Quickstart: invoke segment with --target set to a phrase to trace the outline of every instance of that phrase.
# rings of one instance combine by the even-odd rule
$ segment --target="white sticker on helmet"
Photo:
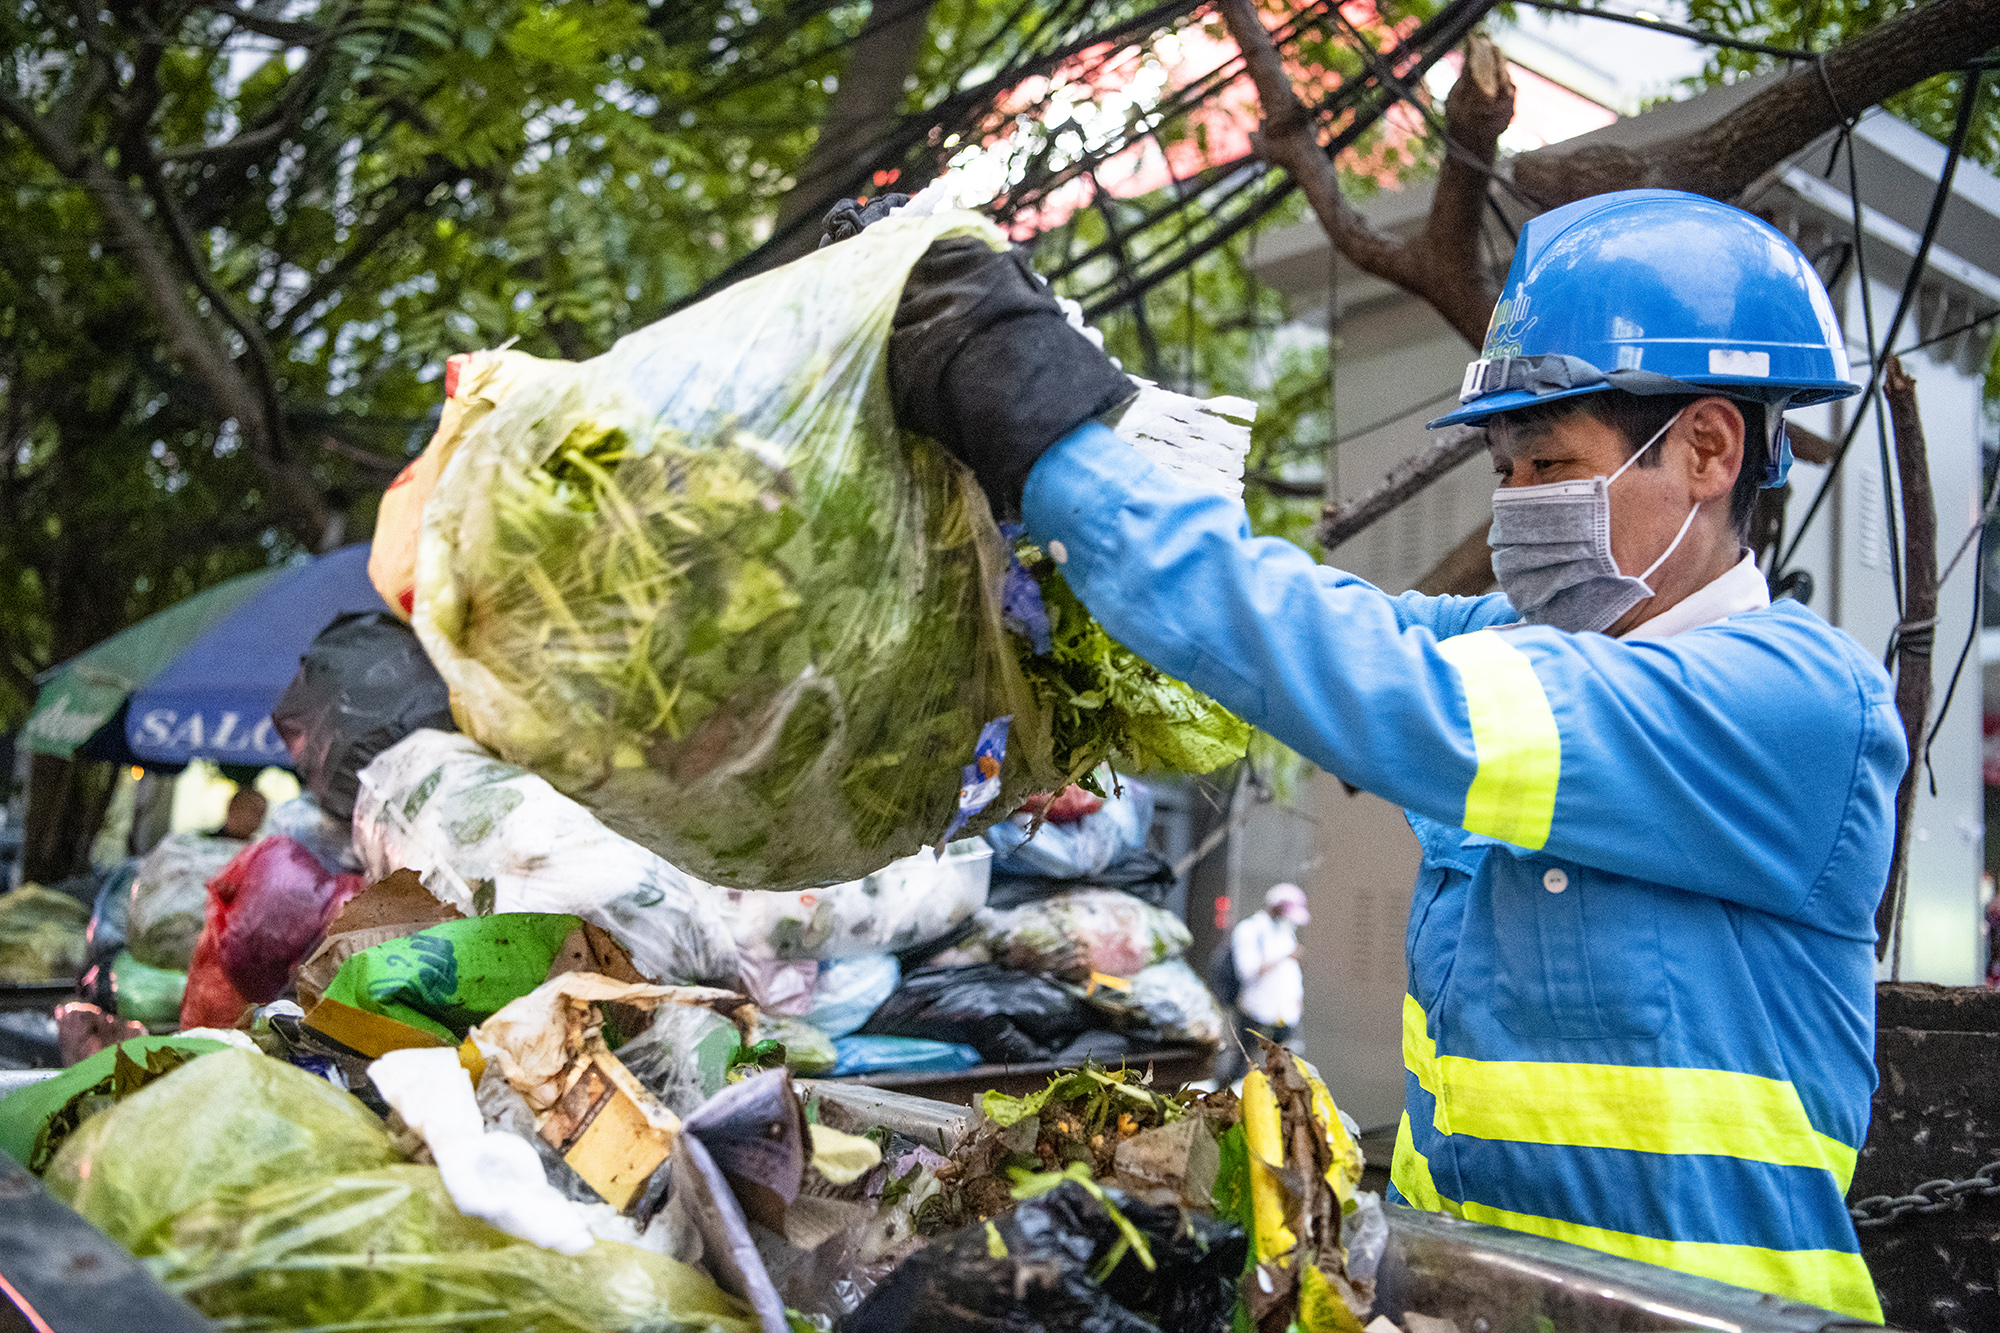
[[[1770,377],[1770,357],[1767,352],[1711,349],[1708,355],[1708,369],[1710,374],[1730,375],[1765,378]]]

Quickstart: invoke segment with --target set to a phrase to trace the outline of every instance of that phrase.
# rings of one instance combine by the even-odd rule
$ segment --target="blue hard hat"
[[[1766,485],[1781,485],[1791,457],[1780,428],[1782,410],[1860,393],[1850,374],[1843,333],[1823,284],[1807,259],[1783,234],[1754,215],[1703,196],[1648,188],[1596,195],[1547,212],[1525,223],[1479,359],[1468,365],[1456,410],[1429,423],[1429,428],[1476,423],[1510,410],[1615,388],[1640,395],[1703,392],[1767,404],[1772,431]]]

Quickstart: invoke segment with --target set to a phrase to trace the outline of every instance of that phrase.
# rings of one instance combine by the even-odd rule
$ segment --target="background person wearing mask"
[[[1597,196],[1537,216],[1524,225],[1481,358],[1466,369],[1457,410],[1434,424],[1484,427],[1498,478],[1491,541],[1501,594],[1478,598],[1390,596],[1282,541],[1253,537],[1241,504],[1177,481],[1096,422],[1131,395],[1130,383],[1063,315],[1021,257],[967,237],[934,243],[905,283],[889,347],[888,381],[899,425],[939,442],[969,467],[1000,517],[1016,512],[1108,633],[1348,782],[1405,806],[1423,852],[1407,939],[1406,1110],[1391,1171],[1396,1199],[1880,1320],[1879,1304],[1843,1200],[1868,1123],[1873,1080],[1874,910],[1887,876],[1905,746],[1885,672],[1869,653],[1797,602],[1773,603],[1743,537],[1759,488],[1783,485],[1789,460],[1782,410],[1857,393],[1832,305],[1813,266],[1781,233],[1746,212],[1696,195],[1644,189]]]

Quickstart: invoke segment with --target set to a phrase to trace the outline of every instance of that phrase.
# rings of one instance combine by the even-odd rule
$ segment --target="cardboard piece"
[[[413,870],[399,869],[346,902],[328,924],[322,943],[300,967],[297,978],[300,1003],[310,1014],[346,959],[373,946],[407,936],[434,925],[463,918],[463,912],[431,895]]]

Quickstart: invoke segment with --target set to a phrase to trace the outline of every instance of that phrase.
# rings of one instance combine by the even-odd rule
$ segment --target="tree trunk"
[[[1907,884],[1910,828],[1932,693],[1932,649],[1937,611],[1936,513],[1923,434],[1916,403],[1914,383],[1894,356],[1887,358],[1881,390],[1894,432],[1905,529],[1905,603],[1896,659],[1896,701],[1909,752],[1909,762],[1897,792],[1894,852],[1888,882],[1876,915],[1878,961],[1894,949],[1891,979],[1899,979],[1902,910]]]
[[[49,884],[90,871],[90,851],[111,796],[116,772],[113,764],[86,760],[67,760],[36,754],[31,761],[24,835],[22,881]]]
[[[774,230],[776,238],[767,262],[773,267],[809,253],[818,243],[820,218],[840,199],[866,190],[871,182],[858,175],[883,138],[897,124],[907,78],[913,72],[935,0],[874,0],[863,31],[854,44],[815,144],[780,209]]]

